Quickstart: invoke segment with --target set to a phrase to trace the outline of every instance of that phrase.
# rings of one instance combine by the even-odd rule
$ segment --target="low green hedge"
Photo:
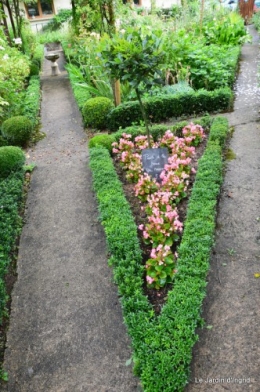
[[[201,313],[202,302],[206,292],[206,278],[209,266],[210,254],[214,238],[215,220],[217,200],[221,185],[223,164],[222,159],[223,132],[220,128],[218,139],[218,131],[216,123],[220,122],[219,118],[213,121],[212,127],[215,134],[213,141],[210,132],[209,141],[203,156],[199,161],[196,179],[189,202],[182,240],[178,250],[179,256],[177,267],[177,272],[173,290],[169,291],[167,301],[158,317],[154,315],[153,309],[143,291],[143,272],[142,257],[137,235],[137,229],[129,206],[125,198],[121,184],[117,176],[108,151],[102,147],[97,147],[90,150],[90,166],[93,177],[93,185],[98,200],[100,216],[106,235],[108,248],[111,254],[109,264],[113,266],[114,279],[118,286],[125,324],[132,341],[134,370],[135,374],[139,376],[145,392],[180,392],[188,382],[190,364],[192,357],[192,349],[197,339],[196,328],[202,324]],[[225,138],[228,132],[228,125],[225,131]]]
[[[21,168],[19,171],[12,173],[6,178],[0,181],[0,234],[1,232],[0,239],[0,324],[2,323],[2,319],[5,312],[5,308],[7,300],[7,296],[5,282],[5,276],[12,260],[11,253],[14,250],[17,237],[20,233],[22,225],[22,221],[19,215],[19,212],[22,200],[24,175],[24,172]]]
[[[30,79],[29,84],[25,92],[24,101],[22,111],[22,115],[23,115],[30,119],[33,125],[33,127],[37,125],[39,123],[40,117],[39,119],[40,103],[41,94],[40,87],[40,80],[39,76],[32,76]]]
[[[181,136],[182,129],[191,122],[189,121],[183,121],[175,123],[174,125],[161,125],[156,124],[151,126],[150,133],[156,142],[160,136],[161,138],[167,130],[171,130],[173,132],[177,135]],[[134,126],[127,127],[123,129],[120,129],[116,132],[112,134],[118,143],[120,137],[121,139],[123,133],[131,134],[134,138],[135,137],[141,134],[142,135],[146,135],[146,128],[143,126],[132,125]],[[203,127],[207,131],[211,125],[213,119],[209,116],[204,116],[193,121],[195,122]]]
[[[144,105],[146,109],[147,115],[151,122],[155,123],[163,121],[173,117],[177,118],[185,115],[189,115],[193,116],[202,113],[209,113],[218,112],[226,110],[231,106],[233,97],[232,92],[229,88],[221,88],[213,91],[199,90],[196,92],[185,93],[172,96],[167,95],[164,97],[155,97],[144,100]],[[140,108],[138,101],[132,101],[120,105],[113,109],[108,116],[108,128],[112,131],[117,131],[120,127],[125,128],[135,123],[139,123],[142,119]]]

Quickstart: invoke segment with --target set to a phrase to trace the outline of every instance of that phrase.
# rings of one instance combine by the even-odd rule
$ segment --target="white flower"
[[[2,46],[0,46],[0,50],[4,50],[6,49]]]
[[[15,44],[20,45],[18,44],[22,44],[22,39],[18,37],[19,38],[14,38],[13,40]]]
[[[3,60],[8,60],[9,58],[8,54],[6,54],[3,56]]]

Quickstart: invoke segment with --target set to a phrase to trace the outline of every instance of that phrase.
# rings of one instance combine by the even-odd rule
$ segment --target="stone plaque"
[[[168,156],[169,158],[168,149],[166,148],[149,148],[151,149],[146,149],[142,150],[142,163],[144,171],[155,179],[156,179],[157,182],[161,182],[160,175],[164,169],[165,164],[169,163],[168,162]]]

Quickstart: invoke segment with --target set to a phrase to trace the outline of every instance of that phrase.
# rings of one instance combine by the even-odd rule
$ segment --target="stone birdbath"
[[[52,76],[56,76],[59,75],[60,72],[59,69],[57,62],[58,58],[60,57],[58,53],[49,53],[45,55],[45,58],[53,63],[51,65],[52,71]]]

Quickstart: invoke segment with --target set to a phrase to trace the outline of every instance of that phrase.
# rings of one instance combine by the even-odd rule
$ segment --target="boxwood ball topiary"
[[[22,167],[25,162],[25,157],[24,153],[21,148],[13,146],[2,146],[4,147],[0,147],[0,178],[5,178],[13,171],[18,170]]]
[[[111,100],[107,98],[103,97],[95,97],[97,98],[92,98],[87,101],[83,107],[82,112],[84,120],[85,125],[93,128],[104,129],[107,127],[107,116],[108,114],[114,106]]]
[[[102,146],[106,148],[111,154],[112,150],[112,143],[115,142],[115,137],[111,135],[103,134],[97,134],[92,138],[90,139],[89,144],[88,143],[89,148],[97,147],[98,146]]]
[[[30,139],[32,132],[33,126],[31,121],[25,116],[14,116],[4,121],[2,125],[2,134],[3,136],[9,143],[10,144],[18,146],[24,146]]]

